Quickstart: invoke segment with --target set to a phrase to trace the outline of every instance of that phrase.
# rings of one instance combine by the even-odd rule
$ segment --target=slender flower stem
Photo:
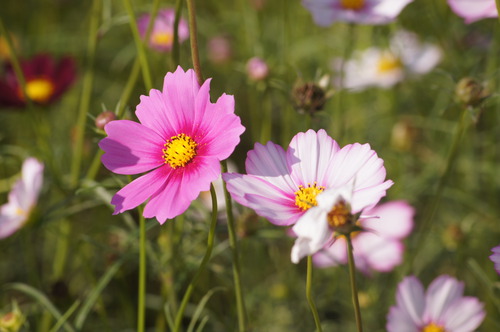
[[[189,22],[190,44],[191,48],[191,52],[193,67],[196,73],[199,85],[202,85],[204,81],[203,76],[201,70],[197,40],[196,12],[194,0],[187,0],[187,3]]]
[[[498,14],[498,17],[500,21],[500,0],[496,0],[496,6]]]
[[[82,93],[76,127],[76,136],[75,147],[71,167],[71,187],[75,189],[78,185],[82,160],[83,149],[85,134],[85,125],[87,114],[89,110],[93,84],[94,72],[93,67],[97,45],[99,21],[101,5],[101,0],[93,0],[90,18],[90,25],[87,46],[87,52],[86,56],[87,60],[86,69],[84,73],[83,82]]]
[[[241,332],[246,331],[246,311],[243,293],[242,290],[240,276],[240,268],[237,241],[234,218],[232,208],[231,196],[227,190],[226,183],[223,181],[223,186],[226,206],[227,222],[229,238],[229,242],[233,257],[233,276],[235,287],[235,292],[237,308],[238,322],[238,331]],[[227,162],[222,160],[221,164],[223,173],[227,172]]]
[[[185,293],[175,319],[175,325],[174,332],[179,332],[181,327],[182,320],[187,305],[191,295],[197,283],[199,278],[204,270],[207,264],[210,259],[214,243],[215,234],[215,230],[217,222],[217,216],[218,212],[217,205],[217,199],[216,195],[215,190],[211,183],[210,190],[212,201],[212,217],[208,236],[206,253],[195,275],[189,285]]]
[[[306,297],[312,313],[313,315],[316,327],[316,332],[322,332],[322,329],[319,317],[316,306],[314,300],[312,296],[312,279],[313,269],[312,256],[308,256],[307,259],[307,263],[306,286]]]
[[[358,294],[355,275],[355,264],[353,254],[353,249],[351,235],[347,233],[346,238],[347,242],[348,260],[349,269],[350,281],[352,292],[352,299],[355,311],[355,315],[357,330],[359,332],[363,332],[361,314],[359,305]]]
[[[137,25],[136,20],[135,14],[132,7],[130,0],[123,0],[128,15],[130,20],[130,25],[136,46],[140,63],[141,63],[143,77],[146,88],[148,91],[152,89],[153,85],[151,77],[151,73],[145,51],[143,42],[142,42]]]
[[[143,215],[143,207],[138,208],[140,217],[139,222],[139,230],[140,234],[139,241],[139,270],[138,293],[138,299],[137,322],[137,332],[145,332],[145,305],[146,283],[146,234],[145,219]]]

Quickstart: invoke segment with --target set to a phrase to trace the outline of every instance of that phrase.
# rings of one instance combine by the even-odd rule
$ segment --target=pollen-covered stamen
[[[302,185],[299,186],[299,190],[295,191],[295,205],[303,211],[305,211],[314,206],[317,206],[316,196],[326,188],[322,186],[318,186],[316,182],[313,184],[308,184],[307,188]]]
[[[377,67],[378,72],[383,73],[391,71],[402,68],[404,66],[403,65],[400,58],[390,53],[387,53],[382,55],[380,59],[378,60]]]
[[[172,168],[183,167],[191,161],[197,154],[197,148],[198,144],[190,137],[184,134],[180,134],[173,137],[165,143],[165,149],[162,149],[165,163],[169,164]]]
[[[345,9],[356,10],[361,10],[365,5],[365,0],[341,0],[340,2],[341,6]]]
[[[36,78],[26,82],[26,92],[29,98],[34,101],[40,103],[44,103],[50,100],[55,90],[54,85],[50,80],[43,78]],[[19,92],[20,97],[24,99],[24,96],[21,89]]]
[[[351,223],[353,218],[349,204],[345,200],[341,200],[336,203],[327,215],[327,219],[328,223],[331,228],[336,229],[340,228]]]
[[[431,323],[425,326],[421,329],[421,332],[446,332],[446,330],[441,326],[435,324],[431,322]]]

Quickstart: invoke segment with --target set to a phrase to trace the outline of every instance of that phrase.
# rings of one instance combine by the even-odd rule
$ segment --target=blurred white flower
[[[8,196],[8,202],[0,207],[0,239],[10,236],[23,226],[29,219],[31,212],[36,205],[43,181],[43,174],[44,164],[33,158],[27,158],[23,164],[21,177],[14,185]]]
[[[344,64],[344,77],[342,87],[353,90],[360,90],[372,86],[378,86],[384,88],[389,88],[406,78],[406,76],[414,74],[424,74],[430,71],[438,64],[442,57],[442,53],[439,47],[429,43],[422,43],[415,34],[405,31],[400,31],[392,38],[388,49],[382,49],[373,47],[355,55],[354,59],[347,60]],[[339,70],[342,66],[342,60],[335,60],[334,66]],[[341,82],[337,79],[337,86]]]

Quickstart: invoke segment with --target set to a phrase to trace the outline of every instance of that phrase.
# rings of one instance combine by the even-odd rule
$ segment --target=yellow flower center
[[[173,41],[173,34],[169,32],[163,31],[159,32],[156,32],[152,34],[151,39],[152,44],[154,44],[160,46],[168,46],[172,45]]]
[[[29,98],[34,101],[40,103],[44,103],[48,101],[52,96],[54,92],[54,87],[53,83],[49,80],[44,78],[38,78],[30,80],[26,84],[26,92]],[[22,92],[21,95],[22,97]]]
[[[340,3],[343,8],[357,11],[363,8],[365,4],[365,0],[341,0]]]
[[[422,328],[421,332],[446,332],[446,330],[442,327],[433,323],[430,323]]]
[[[377,68],[378,72],[383,73],[385,73],[393,70],[402,68],[402,63],[400,59],[392,54],[388,53],[387,53],[383,55],[382,55],[377,64]]]
[[[165,162],[169,164],[172,168],[183,167],[191,161],[197,154],[196,149],[198,145],[192,138],[184,134],[180,134],[172,137],[165,144],[165,149],[162,149]]]
[[[351,212],[350,207],[344,200],[340,200],[330,211],[327,215],[327,219],[329,226],[335,229],[339,228],[351,222],[352,216]]]
[[[24,216],[26,217],[28,215],[26,211],[18,207],[17,208],[15,212],[16,215],[19,216]]]
[[[316,196],[323,191],[326,187],[318,186],[316,182],[312,185],[309,183],[307,187],[300,185],[298,190],[295,193],[295,205],[303,211],[305,211],[314,206],[317,206]]]

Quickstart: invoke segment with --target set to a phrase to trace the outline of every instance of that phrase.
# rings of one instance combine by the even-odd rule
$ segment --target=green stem
[[[189,285],[185,293],[175,319],[175,325],[174,332],[179,332],[181,327],[182,320],[187,305],[194,288],[198,281],[207,264],[210,259],[214,243],[215,234],[215,230],[217,223],[217,215],[218,211],[217,206],[217,199],[216,195],[215,190],[211,183],[210,190],[212,201],[212,217],[208,236],[206,253],[195,275]]]
[[[319,317],[316,306],[314,300],[312,296],[312,281],[313,267],[312,256],[308,256],[307,259],[307,263],[306,286],[306,297],[315,322],[317,332],[322,332],[322,329]]]
[[[70,184],[72,188],[76,188],[78,185],[82,159],[85,131],[85,124],[91,97],[94,74],[93,65],[94,63],[98,36],[98,32],[101,2],[100,0],[93,0],[90,18],[90,22],[89,35],[87,43],[87,62],[86,69],[84,73],[83,82],[82,93],[76,127],[76,139],[74,152],[71,167],[71,180]]]
[[[7,44],[8,51],[10,55],[10,61],[12,65],[13,69],[22,91],[29,108],[29,109],[33,110],[33,102],[29,97],[26,92],[26,81],[21,67],[20,62],[13,44],[10,34],[5,27],[2,19],[0,17],[0,35],[3,35],[5,40]]]
[[[236,298],[239,332],[246,331],[246,311],[242,289],[241,285],[239,256],[238,251],[237,238],[235,229],[234,214],[233,216],[231,196],[227,190],[226,182],[223,182],[223,186],[226,206],[227,222],[229,237],[229,242],[233,257],[233,276],[235,287],[235,294]],[[222,173],[228,172],[226,160],[221,162]]]
[[[352,293],[352,299],[355,311],[355,317],[357,329],[358,332],[363,332],[361,315],[358,297],[358,292],[356,283],[355,272],[355,264],[353,255],[353,251],[351,235],[347,233],[346,237],[347,243],[348,259],[349,271],[350,281]]]
[[[140,232],[139,239],[139,271],[138,292],[137,329],[138,332],[145,332],[145,305],[146,283],[146,234],[145,219],[143,215],[143,208],[139,207],[139,231]]]
[[[146,88],[148,91],[152,89],[153,85],[151,77],[151,72],[149,66],[148,60],[147,59],[143,41],[141,39],[137,25],[135,14],[132,7],[130,0],[123,0],[126,10],[130,20],[130,25],[134,39],[140,63],[141,64],[143,77]]]
[[[196,73],[198,82],[201,87],[204,81],[202,73],[200,64],[198,47],[197,38],[196,11],[194,1],[195,0],[187,0],[188,14],[189,20],[190,42],[192,60],[194,69]]]

